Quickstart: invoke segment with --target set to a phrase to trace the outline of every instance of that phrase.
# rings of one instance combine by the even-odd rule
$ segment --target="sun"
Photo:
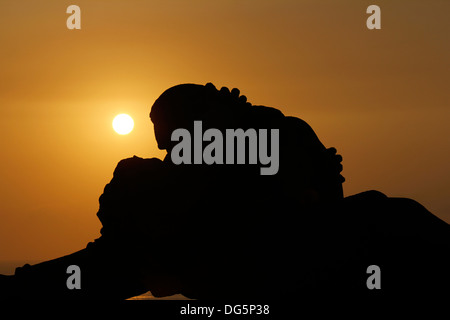
[[[134,125],[134,121],[133,120],[129,115],[125,114],[118,114],[114,119],[112,124],[113,128],[118,134],[123,135],[129,134],[133,129]]]

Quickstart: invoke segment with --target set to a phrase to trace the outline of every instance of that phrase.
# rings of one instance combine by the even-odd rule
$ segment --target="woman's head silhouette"
[[[191,84],[182,84],[167,89],[154,103],[151,110],[150,117],[154,124],[155,134],[159,149],[166,149],[169,153],[177,142],[171,141],[171,134],[175,129],[184,128],[192,132],[193,124],[196,120],[202,121],[204,130],[208,128],[216,128],[220,130],[241,128],[245,130],[250,128],[259,129],[280,129],[280,176],[286,183],[288,192],[300,198],[304,197],[305,202],[343,198],[342,185],[344,178],[339,174],[342,170],[342,157],[336,154],[336,149],[332,148],[328,149],[324,147],[311,127],[304,121],[297,118],[284,116],[282,112],[275,108],[251,105],[245,96],[241,96],[238,89],[229,90],[225,87],[218,91],[213,84],[209,83],[205,85]]]

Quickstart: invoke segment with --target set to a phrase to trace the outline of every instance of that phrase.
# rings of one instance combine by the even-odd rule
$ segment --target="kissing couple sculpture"
[[[98,217],[102,223],[101,236],[82,250],[53,260],[17,268],[14,276],[0,276],[0,297],[7,299],[30,297],[44,299],[125,299],[150,291],[156,298],[177,294],[196,299],[273,299],[385,295],[390,296],[419,296],[448,289],[449,279],[450,228],[448,224],[435,216],[414,200],[402,198],[391,198],[378,191],[368,191],[347,197],[343,196],[342,158],[334,148],[326,148],[306,122],[298,118],[286,116],[278,109],[250,104],[238,89],[219,89],[210,83],[205,85],[183,84],[167,89],[153,104],[150,114],[159,148],[168,152],[164,160],[133,157],[119,162],[99,201]],[[178,142],[172,139],[172,132],[181,128],[193,134],[195,121],[201,121],[203,129],[217,129],[225,135],[227,129],[278,130],[279,169],[275,174],[261,175],[262,163],[216,164],[173,163],[171,155]],[[67,267],[77,265],[81,273],[81,289],[68,289]],[[225,149],[223,156],[239,157],[242,151],[249,152],[250,144],[243,149]],[[181,157],[194,157],[194,152],[182,151]]]

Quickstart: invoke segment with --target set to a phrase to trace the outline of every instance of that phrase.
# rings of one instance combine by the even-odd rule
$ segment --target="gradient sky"
[[[0,3],[0,260],[41,260],[53,258],[84,248],[87,242],[98,237],[101,225],[96,216],[99,197],[119,160],[136,155],[143,157],[164,157],[164,152],[158,151],[148,114],[155,99],[166,89],[176,84],[188,82],[240,88],[250,102],[279,108],[286,114],[300,117],[310,124],[327,147],[335,146],[344,158],[345,194],[349,195],[371,189],[379,190],[390,196],[411,197],[441,218],[450,223],[450,24],[448,19],[450,1],[380,0],[278,1],[250,0],[139,1],[135,0],[43,1],[10,0]],[[135,130],[127,136],[118,136],[111,125],[114,115],[128,112],[135,120]],[[381,6],[382,30],[366,29],[366,9],[371,3]],[[81,30],[68,30],[66,9],[71,3],[81,7]]]

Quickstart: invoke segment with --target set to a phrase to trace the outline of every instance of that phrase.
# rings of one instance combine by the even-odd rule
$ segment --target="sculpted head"
[[[307,194],[307,198],[342,197],[342,183],[344,179],[340,174],[342,167],[340,163],[342,159],[336,152],[334,148],[326,149],[320,141],[311,127],[305,122],[298,118],[284,116],[282,112],[277,109],[263,106],[254,106],[248,103],[245,96],[241,96],[238,89],[230,90],[225,87],[218,91],[213,84],[209,83],[207,85],[189,84],[183,84],[172,87],[165,91],[154,103],[151,110],[150,117],[154,124],[155,135],[159,148],[170,152],[178,142],[171,141],[172,132],[179,128],[184,128],[192,133],[196,119],[203,122],[203,130],[210,128],[216,128],[220,130],[241,128],[245,130],[250,128],[261,129],[280,129],[280,170],[282,170],[280,177],[292,183],[292,193]]]
[[[251,106],[246,101],[246,96],[239,96],[240,91],[234,88],[231,92],[225,87],[218,91],[213,84],[209,83],[205,85],[191,84],[181,84],[170,88],[163,92],[153,105],[150,113],[150,117],[154,125],[155,134],[159,149],[170,149],[173,144],[170,138],[173,131],[178,128],[191,128],[195,120],[200,120],[206,125],[219,127],[223,127],[226,123],[232,127],[233,119],[236,119],[236,113],[242,112],[243,108]]]

